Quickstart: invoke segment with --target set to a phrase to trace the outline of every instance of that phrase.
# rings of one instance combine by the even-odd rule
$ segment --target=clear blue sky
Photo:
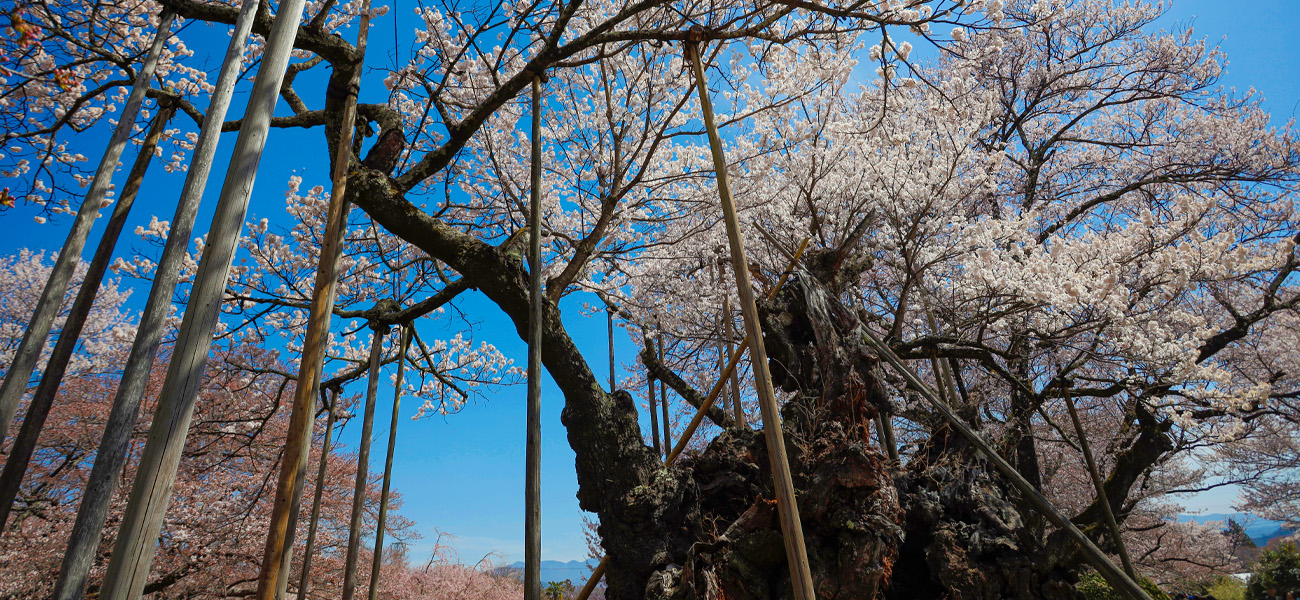
[[[470,405],[457,415],[401,422],[393,483],[406,500],[400,513],[416,522],[425,539],[413,547],[419,557],[435,539],[434,529],[457,536],[455,543],[464,561],[472,563],[491,552],[500,553],[506,562],[522,559],[524,388],[516,385]],[[1223,83],[1241,90],[1253,86],[1263,93],[1277,123],[1282,124],[1300,109],[1300,38],[1293,30],[1300,22],[1300,3],[1284,0],[1226,2],[1222,0],[1177,0],[1160,25],[1167,28],[1188,24],[1227,52],[1230,64]],[[562,398],[548,379],[544,392],[543,506],[544,558],[552,561],[585,558],[572,456],[559,420]],[[249,217],[284,222],[284,188],[290,174],[303,175],[306,185],[328,185],[321,131],[272,130],[255,190]],[[126,254],[140,245],[128,234],[138,224],[147,224],[151,214],[170,221],[174,201],[183,180],[182,174],[165,174],[156,165],[144,187],[119,253]],[[56,250],[66,234],[69,219],[56,220],[53,225],[35,226],[30,219],[35,212],[21,207],[6,214],[0,252],[12,253],[23,247]],[[470,297],[461,304],[477,321],[475,336],[496,344],[522,366],[527,349],[496,309],[480,297]],[[564,306],[569,330],[603,380],[606,360],[604,319],[587,320],[572,301]],[[404,45],[411,44],[410,2],[398,2],[397,9],[375,21],[368,65],[380,69],[394,65],[390,53],[379,50],[393,47],[393,16],[404,19],[397,36]],[[186,42],[214,73],[224,51],[225,31],[200,25],[191,25]],[[372,457],[372,468],[382,468],[392,390],[382,390],[376,420],[376,445]],[[1185,500],[1189,508],[1214,512],[1230,511],[1236,490],[1221,490]],[[206,230],[221,182],[219,171],[210,182],[197,229]],[[89,134],[72,149],[92,157],[102,153],[103,133]],[[620,334],[616,354],[622,364],[635,365],[635,348]],[[217,165],[223,164],[234,143],[233,133],[223,137]],[[383,90],[372,87],[363,92],[362,101],[383,102]],[[359,418],[340,439],[355,444],[359,428]],[[131,303],[138,309],[148,291],[140,289]],[[417,402],[409,398],[402,412],[413,415]],[[232,110],[232,119],[242,110],[242,96]],[[348,391],[359,394],[364,384],[356,384]],[[124,161],[133,160],[130,149]]]

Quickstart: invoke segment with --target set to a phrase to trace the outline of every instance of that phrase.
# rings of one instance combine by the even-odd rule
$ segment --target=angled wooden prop
[[[671,436],[671,428],[667,392],[667,386],[662,381],[660,384],[660,405],[662,417],[663,433],[663,441],[665,449],[672,447]],[[664,350],[663,337],[662,333],[657,340],[657,346],[658,358],[661,364],[664,362]]]
[[[671,466],[680,456],[727,384],[729,377],[735,379],[739,362],[750,345],[750,339],[747,335],[736,349],[729,354],[729,358],[719,377],[682,433],[676,447],[674,447],[665,461],[665,466]],[[767,294],[768,301],[773,299],[789,278],[790,273],[795,269],[809,242],[809,238],[805,237],[792,257],[788,267],[782,273],[776,285]],[[575,600],[587,600],[605,573],[607,557],[602,559]],[[647,338],[646,352],[651,352],[651,346]]]
[[[306,599],[310,584],[310,574],[324,488],[326,484],[326,479],[328,460],[331,450],[332,436],[338,408],[339,397],[341,393],[341,388],[335,387],[331,390],[331,399],[327,406],[327,419],[318,471],[316,479],[313,502],[304,549],[304,555],[300,569],[299,582],[296,595],[300,599]]]
[[[1064,400],[1080,443],[1080,449],[1085,459],[1086,465],[1102,508],[1104,516],[1113,539],[1125,573],[1136,582],[1139,578],[1122,537],[1122,533],[1115,516],[1110,502],[1105,492],[1104,483],[1090,447],[1087,436],[1077,412],[1076,407],[1069,392],[1068,393],[1068,382],[1065,386]]]
[[[368,592],[368,600],[376,600],[383,553],[384,537],[391,483],[391,478],[397,431],[399,423],[399,413],[403,382],[406,356],[411,339],[414,324],[408,323],[402,329],[399,347],[398,364],[394,388],[394,393],[388,443],[386,454],[379,510],[375,536],[371,574]]]
[[[883,358],[964,437],[1012,483],[1027,501],[1056,526],[1061,529],[1078,544],[1085,557],[1110,585],[1135,600],[1151,600],[1145,591],[1098,548],[1067,518],[1062,514],[1031,484],[978,434],[967,426],[964,421],[887,346],[864,328],[865,339]]]
[[[247,38],[251,30],[259,0],[243,0],[196,145],[171,225],[137,329],[83,495],[54,590],[53,600],[80,600],[102,536],[111,501],[114,495],[147,384],[165,328],[173,293],[178,282],[203,194],[213,163],[223,123],[238,79]]]
[[[300,23],[305,0],[282,0],[267,37],[261,61],[225,178],[220,197],[174,349],[156,411],[99,597],[103,600],[137,600],[145,586],[211,346],[225,290],[272,117]]]
[[[647,381],[648,387],[647,394],[650,418],[651,420],[651,429],[654,453],[657,459],[661,459],[664,455],[665,450],[661,446],[659,433],[657,401],[654,376],[647,370]],[[647,353],[652,352],[653,344],[648,331],[643,330],[643,337],[645,341],[645,350]]]
[[[371,327],[374,331],[371,346],[366,401],[364,409],[362,430],[357,457],[357,468],[347,546],[342,593],[342,600],[352,600],[355,592],[362,528],[362,524],[369,470],[369,458],[376,399],[382,363],[382,353],[383,339],[390,327],[372,321]]]
[[[0,531],[3,531],[46,420],[78,344],[80,335],[89,316],[103,278],[109,268],[112,255],[159,141],[177,106],[176,97],[165,93],[160,99],[157,113],[136,157],[128,178],[95,251],[54,348],[46,364],[39,384],[30,402],[23,422],[10,450],[9,456],[0,475]]]
[[[335,148],[331,194],[326,216],[326,226],[316,275],[284,454],[276,490],[258,583],[257,600],[274,600],[285,563],[285,554],[292,554],[293,529],[296,525],[297,507],[306,473],[315,417],[314,404],[320,382],[338,278],[337,267],[343,244],[348,210],[346,194],[355,130],[357,95],[362,64],[357,64],[345,90],[339,137]],[[356,49],[359,62],[364,62],[370,23],[370,0],[363,0]]]
[[[110,185],[114,170],[135,125],[135,120],[147,92],[175,16],[171,11],[164,10],[148,53],[135,78],[129,95],[85,197],[75,217],[67,238],[60,250],[19,346],[7,368],[3,383],[0,387],[0,449],[4,446],[8,431],[41,354],[90,232],[95,222]]]
[[[748,338],[752,339],[752,354],[751,361],[778,503],[778,509],[790,574],[796,600],[814,600],[815,594],[780,423],[780,414],[767,362],[757,307],[751,285],[746,254],[737,212],[732,197],[724,152],[714,118],[698,44],[703,35],[703,27],[695,26],[691,30],[687,49],[696,81],[701,110],[709,138],[716,174],[716,179],[731,250],[733,269],[737,282],[737,289]]]

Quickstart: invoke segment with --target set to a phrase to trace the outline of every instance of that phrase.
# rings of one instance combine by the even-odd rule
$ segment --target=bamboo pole
[[[403,382],[406,355],[411,339],[413,324],[408,323],[403,328],[400,340],[398,360],[388,441],[377,525],[376,529],[371,574],[368,593],[368,600],[376,600],[383,548],[388,504],[391,484],[391,478],[397,431],[399,423],[399,413]]]
[[[648,396],[650,418],[651,420],[651,430],[654,450],[657,459],[662,459],[666,450],[661,446],[659,434],[658,413],[655,385],[655,377],[647,370]],[[648,353],[652,352],[653,344],[648,331],[643,331],[645,350]]]
[[[963,436],[1001,472],[1029,503],[1077,543],[1085,557],[1110,585],[1135,600],[1150,600],[1144,590],[1131,578],[1106,557],[1070,520],[1063,515],[1031,484],[977,433],[971,429],[889,348],[868,331],[864,331],[864,336],[871,346]]]
[[[239,76],[246,41],[251,30],[259,0],[244,0],[198,136],[186,178],[163,250],[154,274],[154,281],[139,323],[81,501],[53,594],[53,600],[80,600],[104,530],[110,504],[116,489],[140,406],[164,331],[174,290],[178,282],[204,190],[211,170],[223,123]]]
[[[735,351],[731,352],[718,380],[712,387],[683,432],[677,445],[665,460],[665,465],[671,466],[681,454],[703,420],[722,392],[730,377],[734,377],[740,360],[751,341],[747,336]],[[790,265],[782,274],[776,286],[768,292],[768,300],[772,299],[784,285],[790,273],[797,265],[810,239],[804,238],[791,260]],[[600,562],[576,598],[576,600],[586,600],[605,573],[607,556]],[[651,352],[651,345],[647,336],[646,351]]]
[[[667,385],[660,381],[660,405],[662,413],[663,437],[664,448],[672,448],[671,435],[671,427],[668,406]],[[661,334],[657,341],[658,351],[658,357],[661,364],[664,362],[664,352],[663,335],[661,331]]]
[[[356,576],[362,532],[362,523],[368,478],[368,467],[376,398],[382,360],[382,341],[389,327],[373,321],[371,326],[374,331],[371,346],[367,393],[357,460],[357,468],[347,546],[342,592],[342,600],[352,600],[355,594]]]
[[[794,594],[797,600],[814,600],[815,593],[781,429],[779,410],[769,372],[757,307],[750,281],[745,250],[736,208],[733,202],[722,144],[716,126],[698,47],[704,28],[697,26],[691,28],[691,39],[687,47],[696,80],[701,110],[710,142],[721,203],[729,239],[734,273],[748,337],[752,340],[751,360],[777,498],[779,515]]]
[[[313,556],[315,540],[319,519],[323,493],[326,482],[328,460],[331,450],[332,435],[337,413],[340,394],[341,389],[334,387],[331,391],[331,400],[327,407],[327,420],[316,481],[307,537],[305,543],[297,593],[298,600],[306,600],[310,581],[310,573]]]
[[[541,552],[541,406],[543,299],[540,234],[541,192],[541,76],[534,76],[532,83],[531,174],[529,225],[529,244],[530,304],[528,333],[526,456],[525,509],[525,545],[524,600],[541,600],[540,562]]]
[[[3,383],[0,387],[0,450],[4,445],[8,431],[37,364],[86,242],[105,198],[119,159],[135,125],[135,120],[150,85],[151,79],[175,16],[170,10],[164,10],[146,58],[135,78],[129,95],[85,197],[75,217],[67,238],[60,250],[19,346],[7,368]]]
[[[15,438],[0,478],[0,531],[4,530],[13,504],[41,433],[91,310],[102,280],[107,271],[118,239],[128,217],[159,141],[176,108],[176,98],[169,93],[160,98],[157,113],[133,164],[129,176],[96,249],[51,355],[47,363],[18,434]]]
[[[1137,573],[1122,537],[1122,533],[1104,488],[1104,483],[1093,455],[1084,429],[1078,416],[1076,408],[1069,391],[1069,383],[1063,386],[1065,403],[1079,439],[1081,451],[1085,459],[1087,468],[1092,480],[1108,526],[1125,572],[1133,581],[1138,581],[1139,577]]]
[[[261,156],[302,13],[305,0],[282,0],[266,41],[259,69],[228,167],[219,202],[200,263],[155,414],[100,595],[103,600],[135,600],[140,597],[147,578],[209,352],[223,296]]]
[[[258,582],[257,600],[275,600],[279,582],[284,579],[279,572],[287,563],[284,557],[291,554],[303,482],[305,478],[315,418],[314,402],[319,386],[336,292],[339,259],[342,252],[348,211],[346,195],[355,129],[357,96],[362,64],[357,65],[344,90],[339,138],[335,147],[331,194],[326,216],[326,226],[315,280],[284,454],[277,484]],[[366,52],[370,22],[370,0],[363,0],[355,56],[363,64]]]

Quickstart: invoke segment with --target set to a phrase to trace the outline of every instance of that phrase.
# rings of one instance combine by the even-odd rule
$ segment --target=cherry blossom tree
[[[1218,85],[1226,57],[1188,31],[1154,31],[1161,4],[1083,0],[677,3],[425,5],[417,9],[412,59],[381,75],[389,100],[359,106],[362,130],[379,130],[350,155],[349,201],[366,214],[352,217],[331,356],[334,377],[351,377],[364,359],[361,320],[400,320],[416,307],[442,307],[469,288],[485,296],[522,333],[527,321],[527,273],[520,255],[529,159],[521,93],[545,71],[543,208],[546,303],[543,362],[565,396],[563,420],[576,455],[580,505],[601,517],[605,548],[612,557],[609,598],[641,597],[652,570],[669,567],[667,546],[655,565],[641,564],[617,529],[636,491],[663,480],[660,462],[644,444],[631,398],[603,387],[565,328],[558,302],[571,295],[616,306],[635,340],[663,338],[666,358],[642,357],[688,403],[697,403],[717,372],[722,297],[733,293],[709,155],[679,43],[700,24],[755,281],[773,288],[800,242],[810,240],[798,277],[813,280],[861,326],[875,331],[1083,529],[1112,550],[1099,499],[1081,469],[1073,431],[1060,427],[1065,395],[1078,402],[1105,475],[1104,497],[1118,514],[1140,567],[1167,576],[1221,566],[1207,530],[1164,523],[1177,508],[1163,497],[1212,485],[1188,460],[1227,443],[1224,461],[1256,460],[1294,438],[1298,223],[1294,205],[1300,156],[1292,125],[1275,125],[1254,93],[1238,95]],[[323,190],[289,182],[289,226],[251,222],[226,300],[223,339],[232,347],[284,345],[293,361],[323,220]],[[33,57],[6,90],[45,90],[49,115],[10,104],[22,152],[7,157],[28,198],[56,185],[51,164],[73,164],[48,128],[57,111],[93,121],[108,103],[107,91],[58,92],[41,82],[38,62],[85,65],[79,80],[96,82],[121,67],[103,55],[86,60],[41,49],[62,39],[43,33],[19,43]],[[282,95],[292,114],[275,117],[275,127],[322,128],[328,142],[347,126],[328,87],[348,81],[360,62],[340,32],[356,17],[356,5],[322,2],[309,7]],[[455,410],[472,385],[506,383],[518,374],[488,342],[464,334],[411,348],[424,376],[416,387],[430,410]],[[943,423],[901,380],[882,375],[880,410],[891,417],[904,458],[969,457],[946,445]],[[1018,505],[1021,532],[1055,564],[1073,568],[1080,558],[1069,540],[1042,530],[1028,507]],[[161,1],[183,19],[229,24],[236,10],[223,2]],[[1259,499],[1287,492],[1292,466],[1260,464]],[[24,13],[43,32],[73,9],[45,3]],[[204,87],[181,87],[187,113],[199,120]],[[119,262],[119,273],[148,277],[148,257]],[[253,360],[237,370],[250,377],[288,371]],[[115,6],[129,23],[143,23],[148,9]],[[176,67],[160,76],[199,82],[203,73]],[[401,301],[399,312],[366,310],[383,297]],[[264,7],[255,31],[266,32],[271,8]],[[170,61],[184,63],[183,44],[173,44]]]

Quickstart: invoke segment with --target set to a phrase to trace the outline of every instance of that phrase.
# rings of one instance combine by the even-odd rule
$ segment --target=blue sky
[[[415,521],[425,539],[412,548],[418,558],[437,537],[435,530],[456,536],[454,543],[464,561],[472,563],[495,551],[505,563],[522,559],[524,387],[502,388],[452,416],[401,420],[393,485],[404,497],[403,515]],[[1300,3],[1283,0],[1227,2],[1220,0],[1177,0],[1159,25],[1170,28],[1192,24],[1198,35],[1222,46],[1231,62],[1222,82],[1241,91],[1253,86],[1261,92],[1278,125],[1295,116],[1300,107],[1300,39],[1293,31],[1300,18]],[[543,556],[549,560],[585,559],[572,455],[559,420],[562,398],[548,378],[544,387],[543,430]],[[272,130],[248,217],[283,222],[285,181],[293,174],[303,175],[305,185],[328,185],[321,132]],[[148,224],[151,214],[168,221],[184,175],[166,174],[155,163],[119,249],[125,255],[142,246],[128,233],[138,224]],[[55,251],[64,239],[69,218],[40,227],[30,221],[35,211],[21,207],[5,214],[0,250],[7,255],[25,247]],[[474,335],[495,344],[522,366],[527,349],[494,306],[473,294],[460,303],[474,320]],[[604,318],[584,318],[574,300],[563,305],[569,330],[603,381],[607,359]],[[392,55],[395,14],[403,20],[398,40],[410,45],[410,5],[401,2],[396,10],[375,20],[368,66],[380,69],[394,65]],[[225,30],[193,24],[185,39],[214,73],[224,51]],[[234,134],[224,136],[196,230],[205,231],[221,184],[221,166],[233,147]],[[371,468],[382,468],[392,389],[381,389]],[[1229,512],[1237,491],[1226,488],[1183,500],[1190,510]],[[86,134],[72,150],[94,157],[102,152],[103,133]],[[616,355],[621,365],[635,365],[635,347],[619,334]],[[359,418],[345,429],[340,440],[355,445],[360,427]],[[363,89],[362,101],[383,102],[383,89]],[[142,306],[147,290],[139,289],[131,303],[137,309]],[[230,118],[238,117],[245,96],[237,96]],[[419,404],[408,398],[402,412],[409,417]],[[365,383],[356,383],[348,392],[361,393]],[[129,148],[123,162],[133,160],[134,152]],[[311,78],[303,76],[302,85],[311,86]]]

